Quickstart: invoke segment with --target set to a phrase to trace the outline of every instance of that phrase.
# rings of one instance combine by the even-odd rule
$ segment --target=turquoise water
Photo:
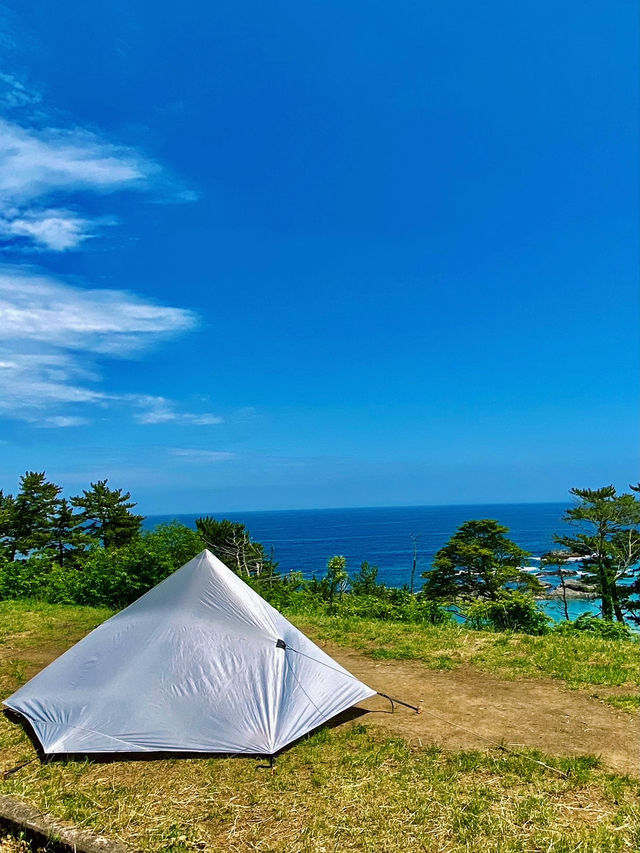
[[[189,526],[195,526],[195,517],[208,514],[244,522],[254,539],[263,543],[268,553],[272,546],[281,572],[300,571],[307,577],[324,574],[328,559],[336,553],[347,557],[348,570],[355,573],[364,559],[379,567],[379,579],[389,585],[399,586],[409,584],[413,554],[411,536],[418,533],[418,564],[416,589],[421,584],[420,573],[429,569],[434,555],[461,523],[469,519],[492,518],[510,528],[510,538],[537,558],[554,547],[553,534],[562,531],[565,504],[516,504],[337,509],[272,511],[236,513],[205,513],[171,516],[150,516],[144,523],[149,528],[174,518]],[[597,612],[599,601],[569,601],[570,616],[574,618],[584,612]],[[562,606],[559,601],[543,601],[542,605],[549,615],[559,619],[563,617]]]

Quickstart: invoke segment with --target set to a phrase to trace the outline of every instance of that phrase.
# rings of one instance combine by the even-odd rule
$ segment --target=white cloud
[[[210,413],[191,413],[177,410],[174,402],[164,397],[144,395],[131,395],[130,399],[137,411],[134,416],[136,421],[141,424],[153,424],[172,423],[198,426],[215,425],[223,422],[223,417]]]
[[[44,428],[63,428],[81,426],[90,423],[89,419],[83,417],[73,416],[51,416],[35,422],[34,425]]]
[[[41,102],[41,97],[40,93],[30,89],[15,75],[4,73],[0,73],[0,106],[8,110],[36,105]]]
[[[0,268],[0,340],[24,343],[29,341],[65,349],[75,349],[115,355],[127,355],[142,349],[162,337],[186,331],[196,326],[196,316],[186,309],[162,306],[125,291],[86,289],[64,283],[53,277],[18,268]]]
[[[236,458],[236,454],[225,451],[217,451],[200,449],[172,448],[170,452],[175,456],[184,459],[185,461],[197,463],[215,463],[223,461],[227,461]]]
[[[157,166],[146,160],[133,149],[114,145],[81,128],[68,129],[46,128],[38,131],[0,118],[0,192],[3,198],[13,201],[24,201],[62,191],[85,190],[107,192],[141,183],[152,174],[159,171]]]
[[[44,417],[43,412],[62,404],[102,404],[108,397],[102,392],[88,386],[84,382],[95,377],[66,353],[21,353],[11,352],[0,346],[0,410],[7,415],[30,421],[40,420]]]
[[[55,209],[46,209],[39,211],[30,211],[23,213],[16,212],[13,217],[9,213],[0,219],[0,239],[11,240],[18,238],[23,238],[40,246],[57,251],[63,251],[77,246],[84,240],[92,236],[90,221],[80,217],[71,211]]]
[[[75,213],[66,209],[71,198],[75,201],[74,208],[80,203],[83,193],[109,194],[122,190],[153,192],[157,201],[186,203],[197,199],[197,193],[172,180],[160,166],[133,147],[113,143],[93,132],[78,126],[64,127],[50,126],[51,116],[41,109],[27,117],[24,109],[40,103],[40,95],[30,89],[14,75],[0,73],[0,112],[16,111],[21,120],[0,119],[0,239],[6,242],[16,241],[15,249],[28,243],[54,251],[63,251],[75,248],[108,220]]]
[[[196,316],[187,310],[158,305],[137,295],[122,291],[81,288],[29,269],[0,267],[0,409],[5,415],[42,425],[46,418],[48,426],[68,426],[73,424],[58,419],[79,417],[75,411],[69,412],[68,406],[105,406],[119,403],[134,407],[137,413],[171,411],[177,423],[198,423],[198,418],[213,418],[213,415],[180,415],[172,401],[140,395],[121,395],[107,392],[100,387],[100,374],[95,364],[98,357],[129,357],[169,336],[184,332],[196,326]]]

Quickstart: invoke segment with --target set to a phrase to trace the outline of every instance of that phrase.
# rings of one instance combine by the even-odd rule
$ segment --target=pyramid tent
[[[291,742],[375,692],[330,658],[210,552],[204,551],[128,607],[108,619],[3,702],[29,721],[46,754],[174,751],[272,755]]]

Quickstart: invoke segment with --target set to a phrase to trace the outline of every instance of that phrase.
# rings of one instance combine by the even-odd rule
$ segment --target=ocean
[[[272,547],[281,572],[302,571],[305,577],[322,576],[330,557],[337,554],[346,556],[348,570],[353,574],[364,560],[379,567],[379,579],[388,585],[401,586],[410,582],[413,553],[412,535],[417,536],[418,555],[416,590],[423,583],[420,574],[430,568],[433,557],[460,524],[469,519],[493,518],[510,529],[509,537],[537,558],[554,547],[553,535],[563,530],[564,503],[539,503],[535,504],[496,504],[492,505],[353,508],[304,510],[286,510],[149,516],[144,523],[147,529],[174,519],[194,528],[197,516],[208,514],[244,523],[255,541],[262,542],[268,554]],[[598,601],[570,600],[569,609],[572,619],[586,611],[598,612]],[[556,600],[540,602],[545,610],[556,619],[562,618],[562,604]],[[529,564],[536,566],[535,558]]]

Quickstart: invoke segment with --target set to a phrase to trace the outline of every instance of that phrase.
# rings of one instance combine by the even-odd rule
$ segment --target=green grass
[[[419,850],[455,853],[509,853],[544,850],[553,853],[609,853],[638,850],[640,843],[640,781],[606,772],[594,757],[562,758],[527,752],[566,773],[563,777],[525,758],[498,751],[443,752],[435,745],[415,745],[356,722],[333,729],[325,727],[281,755],[274,775],[252,759],[232,758],[97,763],[78,761],[32,764],[0,782],[0,792],[26,801],[66,822],[118,839],[140,851],[256,851],[278,853],[340,851],[372,851],[390,853]],[[582,638],[505,636],[448,628],[424,628],[358,620],[337,620],[326,617],[299,625],[313,636],[357,647],[371,655],[416,659],[439,669],[468,663],[510,677],[537,675],[564,677],[568,684],[595,683],[586,673],[590,660],[603,684],[635,683],[638,678],[637,645]],[[5,697],[43,664],[109,616],[108,611],[76,607],[0,602],[0,691]],[[33,757],[33,749],[21,727],[0,719],[0,771]],[[525,659],[529,652],[545,664],[533,668]],[[559,663],[563,643],[567,662]],[[587,663],[574,660],[584,654]]]
[[[599,685],[607,686],[640,685],[640,644],[636,641],[607,640],[584,633],[576,636],[549,634],[541,636],[473,631],[457,625],[437,626],[421,626],[392,622],[330,616],[300,616],[286,614],[303,630],[315,639],[332,641],[339,645],[356,649],[375,659],[418,660],[433,669],[451,669],[462,664],[468,664],[506,679],[550,677],[564,681],[568,686]]]
[[[599,696],[598,694],[594,694],[594,698],[597,698],[616,708],[630,712],[634,712],[640,710],[640,695],[634,694],[625,695],[621,694],[609,696]]]
[[[26,600],[28,601],[0,601],[0,654],[5,646],[9,646],[13,649],[26,649],[35,645],[40,646],[52,641],[60,645],[66,642],[72,643],[108,618],[113,613],[105,608],[94,608],[71,605],[67,606]]]
[[[640,782],[603,772],[594,758],[552,759],[568,775],[565,779],[521,757],[470,751],[446,754],[434,747],[413,748],[401,739],[383,736],[361,724],[340,729],[322,729],[279,757],[275,774],[259,767],[257,760],[232,758],[103,764],[75,762],[31,766],[1,783],[2,792],[23,799],[75,825],[103,833],[144,851],[234,850],[293,851],[460,851],[578,851],[585,853],[632,850],[640,840]],[[17,737],[15,730],[2,731],[4,749]]]

